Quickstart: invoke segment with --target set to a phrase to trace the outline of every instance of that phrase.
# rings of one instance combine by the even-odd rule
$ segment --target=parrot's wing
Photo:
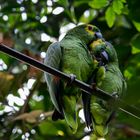
[[[126,94],[127,88],[127,84],[124,78],[123,79],[123,90],[124,96]]]
[[[126,95],[127,85],[127,84],[123,75],[121,72],[121,70],[119,74],[120,74],[120,77],[122,81],[122,95],[120,96],[124,97]]]
[[[60,93],[60,78],[55,76],[48,73],[45,73],[45,78],[47,83],[50,96],[53,103],[57,111],[55,111],[56,112],[58,111],[59,112],[61,113],[61,107],[60,96],[61,98]],[[46,57],[44,61],[45,65],[51,66],[52,67],[56,69],[60,69],[60,63],[62,55],[60,44],[61,43],[57,42],[52,44],[51,44],[48,49],[46,53]]]

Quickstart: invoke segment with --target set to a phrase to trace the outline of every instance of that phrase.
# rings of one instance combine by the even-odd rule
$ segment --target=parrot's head
[[[90,24],[83,24],[78,26],[77,26],[74,28],[68,31],[67,35],[71,35],[76,37],[83,41],[86,45],[88,45],[92,42],[100,38],[102,38],[102,35],[99,29],[97,29],[99,28]]]
[[[102,61],[106,64],[112,62],[118,62],[117,54],[115,48],[108,42],[102,39],[98,39],[98,40],[92,42],[89,46],[91,54],[99,61]]]

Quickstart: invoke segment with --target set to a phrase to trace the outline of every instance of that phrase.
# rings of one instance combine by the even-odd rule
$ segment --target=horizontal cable
[[[78,87],[84,91],[85,93],[96,96],[106,101],[110,101],[114,104],[112,106],[116,107],[116,105],[118,109],[126,113],[139,119],[140,119],[140,110],[137,108],[133,106],[126,104],[123,100],[119,99],[116,99],[115,97],[108,93],[98,88],[94,88],[91,86],[79,80],[75,79],[72,83],[74,85]],[[64,73],[56,69],[49,66],[47,66],[40,62],[30,57],[15,50],[3,44],[0,44],[0,51],[5,53],[13,57],[30,65],[44,72],[47,72],[51,74],[61,78],[68,82],[72,81],[71,80],[71,76]]]

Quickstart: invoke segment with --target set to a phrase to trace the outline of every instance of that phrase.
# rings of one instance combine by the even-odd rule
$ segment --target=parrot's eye
[[[93,27],[92,26],[88,26],[88,30],[91,30],[89,31],[93,30]]]

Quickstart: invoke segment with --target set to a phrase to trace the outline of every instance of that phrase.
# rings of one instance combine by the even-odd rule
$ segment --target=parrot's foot
[[[107,125],[115,118],[116,114],[116,112],[114,110],[109,116],[105,124]]]
[[[108,66],[106,65],[104,65],[106,71],[108,71]]]
[[[76,78],[76,75],[72,74],[70,74],[70,83],[69,81],[68,85],[71,85]]]
[[[116,100],[119,96],[117,92],[113,92],[112,95]]]
[[[117,106],[118,106],[118,102],[119,94],[116,92],[114,92],[110,95],[112,96],[110,100],[109,99],[106,105],[106,108],[109,110],[116,110]]]
[[[93,90],[96,90],[97,85],[95,84],[97,83],[92,83],[91,86]]]

